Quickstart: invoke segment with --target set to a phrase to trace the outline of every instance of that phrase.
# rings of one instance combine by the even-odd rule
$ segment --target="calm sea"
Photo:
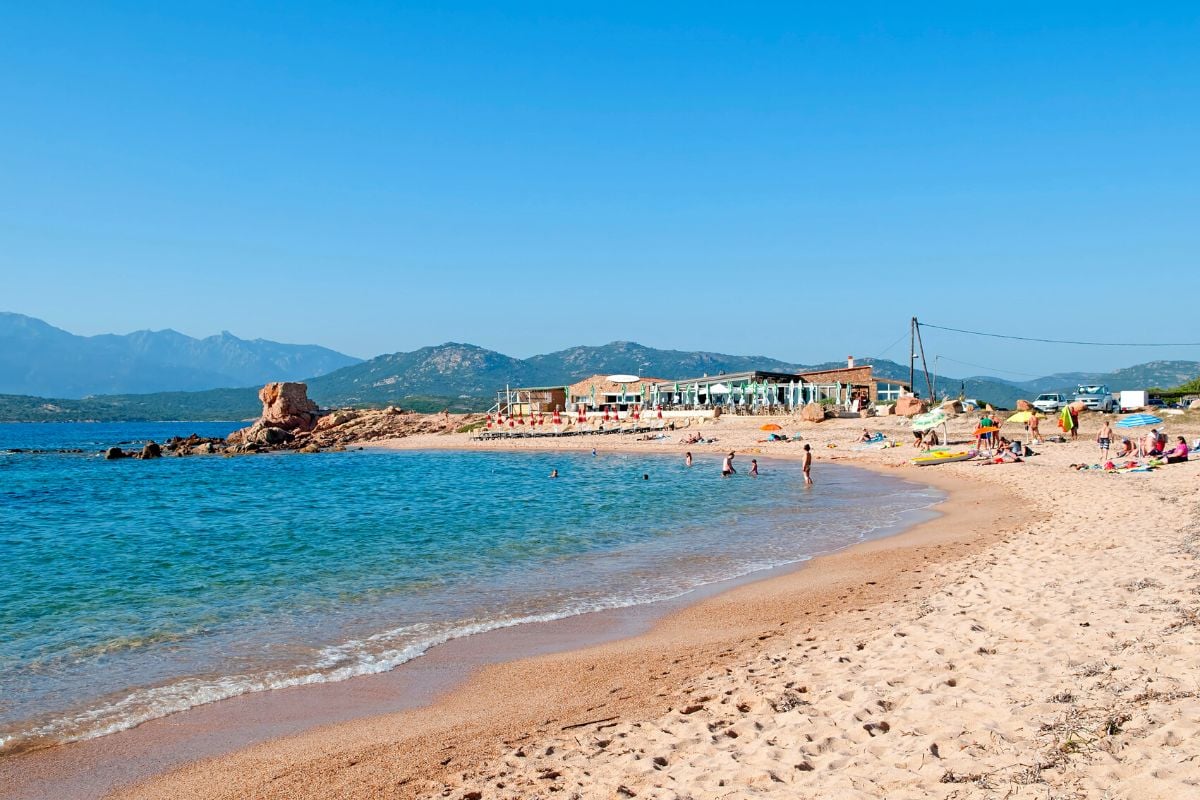
[[[186,434],[223,435],[241,424],[0,424],[0,751],[100,735],[201,703],[275,687],[336,680],[390,669],[449,639],[494,628],[676,597],[704,584],[810,558],[925,518],[940,495],[930,488],[838,465],[819,465],[818,486],[806,491],[795,464],[766,462],[759,478],[721,479],[717,457],[702,457],[688,470],[676,455],[414,452],[366,451],[106,462],[95,453],[106,446]],[[3,453],[6,449],[74,449],[84,454]]]

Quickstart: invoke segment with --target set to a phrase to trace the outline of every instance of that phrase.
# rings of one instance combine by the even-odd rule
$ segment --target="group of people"
[[[914,439],[913,446],[925,449],[941,445],[940,439],[934,427],[923,431],[919,430],[913,430]]]
[[[810,444],[805,444],[803,449],[802,468],[805,484],[812,485],[811,471],[812,457]],[[727,478],[737,473],[732,463],[736,454],[731,451],[724,458],[722,464],[722,477]],[[759,473],[757,459],[751,459],[750,476],[757,477]],[[692,454],[688,451],[685,455],[685,466],[689,467],[693,465]]]
[[[810,445],[805,444],[802,460],[802,470],[806,486],[814,484],[811,477],[812,454]],[[733,465],[736,454],[731,451],[722,460],[722,477],[730,477],[738,472]],[[759,474],[758,461],[752,458],[750,464],[749,475],[756,478]],[[694,460],[692,453],[688,450],[684,455],[684,465],[689,468],[693,466]],[[556,480],[559,476],[558,469],[553,469],[548,477]],[[643,474],[643,480],[649,480],[649,474]],[[594,447],[591,455],[597,455]]]
[[[1128,437],[1122,439],[1118,450],[1115,455],[1116,458],[1161,458],[1169,464],[1188,462],[1191,449],[1183,436],[1177,436],[1174,444],[1170,445],[1168,436],[1154,427],[1144,437],[1138,437],[1136,443]],[[1112,423],[1105,420],[1096,438],[1102,456],[1107,462],[1113,437]]]

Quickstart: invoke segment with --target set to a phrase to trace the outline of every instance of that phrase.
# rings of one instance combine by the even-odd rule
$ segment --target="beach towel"
[[[1075,426],[1074,418],[1069,407],[1064,407],[1059,416],[1059,426],[1064,433],[1070,432]]]

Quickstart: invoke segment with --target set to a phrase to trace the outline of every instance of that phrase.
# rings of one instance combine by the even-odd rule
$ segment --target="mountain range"
[[[91,395],[206,390],[221,387],[243,387],[275,380],[299,380],[357,363],[361,360],[320,346],[283,344],[261,339],[243,340],[226,331],[200,340],[172,330],[143,330],[124,335],[77,336],[33,317],[0,311],[0,393],[76,399]]]
[[[562,386],[594,374],[632,373],[673,380],[753,369],[788,372],[844,367],[843,361],[804,365],[763,357],[657,349],[631,342],[575,347],[521,360],[471,344],[452,342],[360,361],[324,348],[242,340],[227,334],[198,340],[170,331],[123,337],[72,337],[85,342],[102,339],[147,341],[166,333],[165,342],[186,340],[182,349],[163,348],[170,355],[138,360],[130,356],[113,368],[104,361],[104,347],[92,352],[97,363],[82,363],[72,391],[13,392],[14,376],[51,373],[36,360],[55,357],[29,344],[39,338],[27,335],[15,342],[5,337],[12,328],[50,329],[53,342],[72,335],[21,315],[0,315],[0,393],[0,420],[182,420],[248,418],[258,415],[257,388],[270,380],[304,379],[311,397],[324,407],[396,405],[421,411],[485,409],[505,386]],[[1175,386],[1200,376],[1200,361],[1154,361],[1106,373],[1061,373],[1019,383],[989,376],[935,377],[938,395],[963,393],[1003,408],[1050,390],[1068,393],[1078,384],[1107,384],[1113,389]],[[150,393],[137,389],[105,390],[85,381],[118,373],[135,386],[153,385],[174,390]],[[907,380],[909,366],[886,360],[869,360],[879,377]],[[208,360],[198,364],[185,361],[189,346]],[[69,364],[80,364],[81,355],[55,368],[70,373]],[[917,391],[927,394],[924,376],[918,372]],[[168,365],[183,361],[185,366],[176,375]],[[205,380],[203,374],[223,376]]]

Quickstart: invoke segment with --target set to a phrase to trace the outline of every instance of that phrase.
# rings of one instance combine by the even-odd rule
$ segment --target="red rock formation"
[[[895,415],[910,417],[927,411],[927,407],[924,401],[914,397],[901,397],[897,399],[895,406]]]
[[[318,406],[307,397],[307,387],[305,383],[287,382],[268,383],[259,391],[259,397],[263,404],[263,410],[259,422],[264,427],[274,427],[289,431],[308,431],[314,427],[318,418]]]

